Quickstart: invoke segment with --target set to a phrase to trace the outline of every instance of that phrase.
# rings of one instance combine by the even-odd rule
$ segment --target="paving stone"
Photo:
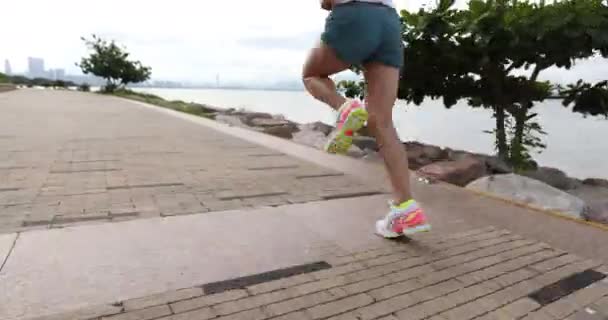
[[[146,297],[129,300],[125,301],[123,305],[126,311],[136,310],[158,305],[170,303],[177,301],[189,299],[201,296],[204,294],[201,288],[191,288],[179,290],[153,295]]]
[[[208,295],[195,298],[178,301],[170,304],[171,308],[175,313],[179,313],[221,303],[228,301],[231,301],[243,298],[249,296],[245,290],[233,290],[217,294],[212,295]]]
[[[55,221],[55,226],[87,223],[86,218],[66,215],[113,213],[112,222],[124,219],[115,215],[137,212],[135,219],[164,215],[198,214],[254,207],[274,206],[323,200],[325,196],[353,192],[375,192],[379,188],[313,164],[285,155],[278,157],[252,157],[250,153],[266,154],[277,153],[269,149],[225,134],[204,126],[190,125],[154,112],[142,112],[135,108],[120,108],[121,117],[115,118],[113,112],[107,112],[107,106],[94,105],[85,113],[62,107],[62,111],[41,109],[37,117],[52,119],[59,116],[71,118],[71,122],[49,121],[48,135],[39,135],[39,129],[19,120],[31,118],[31,109],[16,107],[24,101],[10,102],[5,111],[18,118],[0,117],[0,127],[14,138],[9,145],[1,145],[6,151],[0,161],[0,174],[5,186],[0,192],[0,232],[4,233],[48,227],[53,217],[59,215],[70,221]],[[331,175],[320,182],[302,177],[320,173]],[[4,210],[7,205],[28,206],[27,210]],[[97,135],[96,139],[74,140],[74,136]],[[232,192],[234,199],[226,201],[220,192]],[[151,131],[168,133],[151,138]],[[326,186],[328,190],[319,190],[319,185]],[[250,170],[254,166],[264,170]],[[133,123],[146,123],[136,127]],[[29,217],[28,213],[41,213]],[[97,223],[92,217],[90,223]]]
[[[149,308],[132,311],[112,316],[106,317],[102,317],[102,320],[149,320],[158,318],[172,314],[170,309],[168,305],[161,305]]]
[[[58,314],[54,315],[32,318],[29,320],[85,320],[118,314],[122,312],[122,307],[110,305],[103,305],[97,306],[87,307],[79,310]]]
[[[374,302],[374,299],[368,295],[364,294],[360,294],[329,303],[316,306],[312,308],[308,309],[308,313],[312,316],[313,319],[320,319],[328,317],[365,306],[370,304]]]

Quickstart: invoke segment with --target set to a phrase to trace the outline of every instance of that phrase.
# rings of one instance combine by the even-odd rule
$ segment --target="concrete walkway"
[[[277,138],[221,125],[215,122],[113,98],[81,93],[24,90],[0,94],[0,231],[0,319],[96,319],[102,317],[117,319],[323,319],[337,317],[341,319],[517,319],[527,315],[532,319],[600,319],[607,307],[608,285],[602,280],[606,271],[608,234],[601,230],[478,196],[452,186],[416,184],[416,193],[430,215],[435,228],[432,234],[418,236],[411,242],[391,242],[373,236],[373,222],[385,213],[386,189],[381,166],[346,158],[332,156]],[[542,291],[540,296],[528,296],[546,286],[583,271],[595,269],[555,289]]]

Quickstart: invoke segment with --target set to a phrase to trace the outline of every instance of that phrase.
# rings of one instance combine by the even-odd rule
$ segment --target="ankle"
[[[413,203],[415,203],[415,200],[410,197],[406,199],[408,200],[402,200],[406,198],[403,198],[393,199],[393,205],[398,208],[406,207],[412,204]]]

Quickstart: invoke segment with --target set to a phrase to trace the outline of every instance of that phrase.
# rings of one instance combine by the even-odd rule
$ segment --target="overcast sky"
[[[0,29],[0,68],[5,58],[9,59],[15,72],[26,72],[28,56],[45,58],[47,68],[66,68],[70,74],[78,71],[74,64],[86,51],[79,37],[93,33],[116,40],[127,47],[133,57],[153,67],[153,79],[187,81],[215,81],[215,75],[220,73],[222,82],[247,82],[268,83],[278,81],[298,79],[302,62],[306,55],[307,49],[317,41],[327,13],[319,9],[318,0],[259,1],[255,0],[184,0],[162,1],[121,0],[88,1],[76,0],[19,0],[2,2],[2,22],[5,27]],[[608,64],[595,62],[580,65],[575,73],[547,72],[546,77],[567,82],[582,76],[593,80],[605,78],[608,73]],[[433,1],[421,0],[405,0],[396,2],[400,8],[414,9]]]

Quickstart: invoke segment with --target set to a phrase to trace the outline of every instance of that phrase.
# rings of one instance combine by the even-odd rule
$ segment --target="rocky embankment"
[[[608,180],[594,178],[583,180],[575,179],[556,168],[542,167],[531,171],[515,173],[511,167],[497,157],[430,145],[417,142],[405,142],[404,147],[407,151],[410,169],[415,171],[430,183],[441,181],[476,191],[494,194],[500,197],[531,205],[536,207],[563,213],[570,217],[608,224]],[[273,135],[316,148],[322,148],[333,128],[321,122],[298,124],[276,115],[231,109],[227,110],[208,108],[213,111],[213,117],[218,121],[231,125],[250,129]],[[349,152],[350,156],[368,161],[382,162],[374,139],[364,132],[359,136],[355,137],[353,146]]]

